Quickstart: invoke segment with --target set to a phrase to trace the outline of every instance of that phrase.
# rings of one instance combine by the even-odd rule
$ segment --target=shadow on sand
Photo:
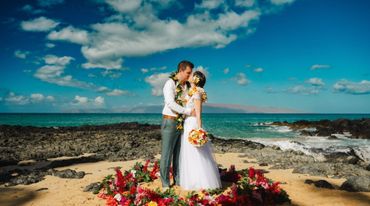
[[[37,196],[37,192],[35,191],[31,191],[27,189],[22,188],[6,187],[1,186],[0,189],[0,205],[3,206],[17,206],[26,205],[26,204]]]
[[[346,199],[351,202],[351,204],[358,206],[363,206],[361,205],[368,206],[370,205],[370,196],[363,194],[365,193],[359,192],[349,192],[345,190],[340,190],[340,185],[335,184],[331,183],[332,185],[335,189],[331,189],[336,192],[332,194],[333,198],[335,196],[340,197],[344,199]],[[314,191],[321,190],[326,190],[330,191],[332,190],[330,189],[320,188],[316,188],[316,187],[312,185],[312,190],[316,190]],[[322,193],[318,192],[315,194],[320,195],[328,198],[327,193]],[[332,204],[335,205],[335,203]]]

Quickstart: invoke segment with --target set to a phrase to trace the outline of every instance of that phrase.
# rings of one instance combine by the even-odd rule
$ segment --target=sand
[[[29,185],[19,185],[11,187],[0,186],[0,206],[6,206],[15,205],[19,206],[24,205],[40,206],[49,205],[88,205],[92,206],[97,205],[104,205],[106,202],[90,192],[83,192],[84,187],[91,183],[100,181],[106,176],[114,173],[114,167],[120,166],[123,170],[132,167],[136,161],[145,161],[143,160],[132,160],[134,161],[111,162],[104,161],[93,163],[89,163],[77,164],[72,166],[56,168],[58,170],[70,168],[79,171],[84,171],[88,174],[82,179],[64,179],[52,176],[46,176],[44,181]],[[224,167],[228,168],[231,164],[235,165],[237,170],[252,167],[259,169],[263,169],[268,171],[265,176],[276,181],[283,182],[282,187],[290,196],[293,205],[320,205],[351,206],[370,205],[370,192],[357,192],[357,193],[342,191],[337,189],[346,179],[339,179],[327,178],[302,174],[293,174],[291,169],[285,170],[268,169],[270,166],[258,166],[255,160],[245,157],[241,154],[235,153],[227,153],[225,154],[215,154],[216,161]],[[332,184],[336,189],[334,190],[319,188],[303,183],[307,179],[317,180],[321,179],[325,180]],[[158,180],[146,186],[151,187],[160,186],[160,181]],[[183,194],[187,192],[177,187],[176,190]],[[244,163],[245,160],[253,163]]]

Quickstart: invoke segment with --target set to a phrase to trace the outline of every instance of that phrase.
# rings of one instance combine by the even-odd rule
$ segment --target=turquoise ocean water
[[[203,128],[204,128],[214,135],[226,138],[287,138],[296,136],[296,134],[284,127],[278,127],[270,126],[267,124],[276,121],[286,121],[291,122],[299,120],[316,120],[327,119],[332,120],[340,118],[356,119],[365,117],[370,118],[370,114],[203,114]],[[125,114],[92,114],[88,113],[82,114],[65,114],[61,113],[53,114],[10,114],[4,113],[0,115],[0,124],[19,125],[44,126],[50,127],[53,126],[69,126],[92,125],[100,125],[124,122],[134,122],[154,124],[160,124],[161,120],[161,114],[133,114],[129,113]]]

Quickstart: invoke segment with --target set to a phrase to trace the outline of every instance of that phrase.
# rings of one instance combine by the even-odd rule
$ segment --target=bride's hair
[[[193,78],[195,77],[199,79],[199,81],[198,82],[194,82],[195,85],[199,87],[203,88],[206,82],[206,78],[204,74],[203,73],[199,71],[195,71],[193,74]]]

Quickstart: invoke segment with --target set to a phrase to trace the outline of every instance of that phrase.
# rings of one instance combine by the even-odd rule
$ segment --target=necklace
[[[175,72],[174,72],[168,77],[174,80],[176,86],[175,91],[175,102],[181,106],[185,106],[184,105],[183,93],[184,93],[182,85],[180,83],[178,78],[176,77],[177,73]],[[181,114],[177,113],[176,122],[177,120],[177,127],[176,125],[177,130],[183,130],[183,125],[185,117],[185,114]],[[189,84],[187,81],[186,84],[189,88]]]

